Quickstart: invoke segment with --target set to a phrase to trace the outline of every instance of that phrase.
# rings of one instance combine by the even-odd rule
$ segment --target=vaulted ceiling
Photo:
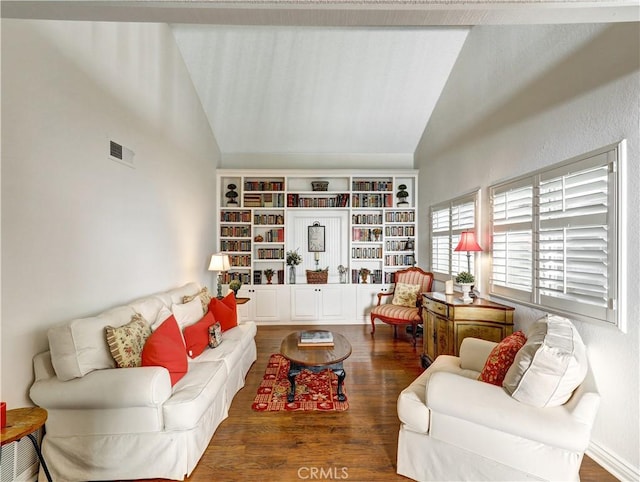
[[[223,153],[249,152],[254,153],[413,153],[467,35],[468,28],[422,28],[418,29],[285,27],[225,27],[190,25],[173,25],[174,34],[221,149]]]
[[[241,153],[304,153],[413,154],[472,25],[500,24],[638,21],[637,0],[615,0],[606,2],[549,0],[503,2],[499,0],[250,0],[136,0],[2,0],[2,17],[72,20],[147,21],[170,24],[223,155]]]

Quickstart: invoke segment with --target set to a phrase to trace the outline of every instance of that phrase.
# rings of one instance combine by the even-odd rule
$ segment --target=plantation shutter
[[[454,252],[454,248],[458,245],[462,231],[475,230],[475,211],[477,194],[474,193],[457,198],[438,205],[431,207],[431,270],[436,274],[441,274],[440,279],[445,280],[462,271],[467,271],[467,259],[466,252]],[[471,255],[471,269],[474,273],[474,256]]]
[[[452,206],[452,221],[451,244],[452,250],[459,244],[462,231],[474,230],[475,226],[475,201],[461,200],[459,204]],[[451,274],[456,275],[462,271],[468,271],[467,253],[460,251],[456,252],[452,251],[451,264]],[[470,258],[471,273],[475,273],[475,256],[472,254]]]
[[[610,172],[607,152],[585,160],[547,172],[540,175],[539,202],[540,221],[539,234],[539,254],[537,286],[541,304],[605,320],[611,318],[609,291],[612,280],[610,262],[610,209],[609,177],[614,175]]]
[[[432,263],[431,270],[435,273],[450,274],[450,219],[449,206],[445,208],[433,208],[431,217],[432,223]]]
[[[512,298],[524,301],[533,301],[533,176],[514,182],[503,184],[492,189],[492,263],[491,292],[498,294],[507,295]]]

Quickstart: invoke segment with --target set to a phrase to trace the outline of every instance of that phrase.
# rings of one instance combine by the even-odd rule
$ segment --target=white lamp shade
[[[226,271],[230,269],[230,263],[229,256],[224,253],[218,253],[213,255],[212,255],[210,263],[208,270],[213,271],[219,272]]]

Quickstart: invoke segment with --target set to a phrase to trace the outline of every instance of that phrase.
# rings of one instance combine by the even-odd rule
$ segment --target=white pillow
[[[504,389],[516,400],[537,407],[550,407],[562,405],[570,398],[573,392],[584,380],[587,370],[586,348],[573,324],[566,318],[548,315],[534,323],[527,332],[527,342],[518,352],[513,363],[507,372],[503,384]]]
[[[172,311],[181,331],[186,327],[199,321],[203,317],[204,313],[199,296],[190,301],[190,302],[182,304],[172,304]]]

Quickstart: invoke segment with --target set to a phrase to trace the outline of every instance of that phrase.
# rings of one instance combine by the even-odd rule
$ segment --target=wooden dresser
[[[462,340],[467,337],[473,337],[491,341],[498,342],[513,332],[513,316],[514,308],[477,297],[471,304],[465,304],[460,299],[461,293],[446,295],[441,292],[423,293],[423,321],[424,343],[422,361],[424,367],[430,365],[437,356],[442,354],[458,356]]]

